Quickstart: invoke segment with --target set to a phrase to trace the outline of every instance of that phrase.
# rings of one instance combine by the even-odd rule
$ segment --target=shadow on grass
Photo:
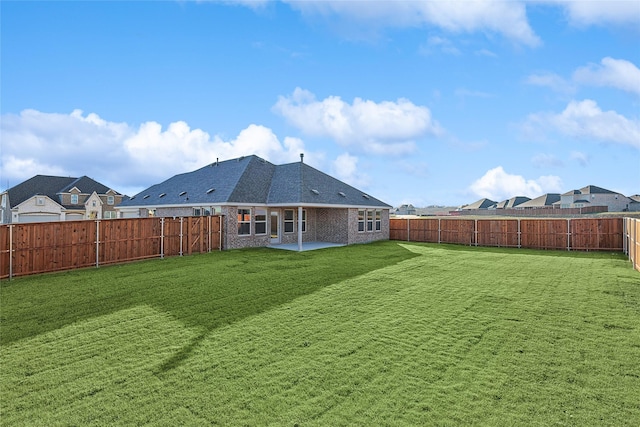
[[[470,251],[486,253],[509,254],[535,255],[542,256],[563,257],[578,258],[601,259],[618,259],[625,260],[629,257],[622,252],[612,251],[588,251],[572,250],[570,251],[558,249],[535,249],[527,248],[505,247],[475,246],[445,243],[431,243],[415,242],[395,241],[402,244],[419,245],[440,249],[452,251],[466,252]]]
[[[0,344],[4,345],[70,324],[143,304],[153,306],[172,315],[179,321],[202,332],[202,337],[195,339],[164,365],[163,370],[174,367],[192,351],[209,331],[259,313],[330,285],[412,258],[417,255],[394,242],[385,241],[363,245],[355,245],[300,253],[263,248],[237,250],[148,261],[131,264],[20,278],[0,283],[1,298],[0,315]]]

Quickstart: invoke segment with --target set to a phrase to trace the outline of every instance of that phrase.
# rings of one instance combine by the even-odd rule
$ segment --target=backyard
[[[299,253],[265,248],[227,251],[4,280],[0,284],[0,425],[282,425],[286,426],[395,425],[512,425],[640,426],[640,277],[623,254],[488,248],[388,241]]]

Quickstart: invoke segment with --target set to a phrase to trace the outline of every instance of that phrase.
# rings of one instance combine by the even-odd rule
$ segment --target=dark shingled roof
[[[561,198],[559,193],[548,193],[518,205],[519,208],[532,208],[548,206],[552,206],[556,202],[560,201]]]
[[[91,195],[94,191],[99,194],[106,194],[110,188],[88,177],[84,176],[79,178],[41,175],[37,175],[7,190],[9,197],[9,202],[12,208],[22,203],[35,195],[44,195],[59,203],[60,203],[59,193],[65,193],[76,187],[83,193]]]
[[[275,165],[254,155],[235,159],[214,163],[192,172],[177,175],[161,183],[148,188],[128,200],[123,201],[119,206],[204,205],[239,203],[248,203],[278,205],[327,205],[391,207],[383,202],[302,162],[279,165]]]
[[[506,209],[513,208],[521,204],[530,200],[532,200],[528,197],[524,196],[516,196],[509,199],[503,201],[497,204],[497,208]]]
[[[561,195],[565,195],[596,194],[618,194],[613,191],[596,186],[592,185],[588,185],[578,190],[572,190]]]
[[[487,198],[484,198],[468,205],[462,207],[462,209],[466,210],[481,209],[487,209],[493,207],[498,203],[494,201]]]

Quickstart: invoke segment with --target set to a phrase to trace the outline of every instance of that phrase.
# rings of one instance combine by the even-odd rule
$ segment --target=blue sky
[[[486,197],[499,201],[519,194],[531,197],[596,185],[630,195],[640,193],[640,1],[309,1],[299,2],[246,1],[82,2],[1,2],[0,99],[1,118],[0,189],[11,187],[34,175],[89,176],[129,196],[157,182],[215,161],[254,153],[277,164],[298,161],[302,151],[306,162],[395,206],[402,204],[458,206]]]

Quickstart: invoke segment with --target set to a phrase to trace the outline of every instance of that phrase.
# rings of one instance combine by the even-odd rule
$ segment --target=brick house
[[[86,176],[78,178],[54,176],[37,175],[5,191],[0,194],[0,223],[13,223],[42,222],[89,219],[108,219],[117,217],[115,206],[121,202],[124,196],[116,191]]]
[[[619,193],[606,189],[592,185],[588,185],[578,190],[573,190],[562,194],[559,203],[561,208],[581,208],[593,206],[606,206],[609,212],[620,212],[633,210],[633,200]]]
[[[254,155],[211,164],[192,172],[176,175],[169,179],[146,189],[117,206],[121,218],[155,216],[162,217],[223,215],[223,246],[228,249],[289,244],[297,244],[300,251],[303,243],[320,242],[339,244],[361,243],[389,239],[389,211],[391,206],[359,190],[308,165],[302,161],[288,164],[276,165]]]

